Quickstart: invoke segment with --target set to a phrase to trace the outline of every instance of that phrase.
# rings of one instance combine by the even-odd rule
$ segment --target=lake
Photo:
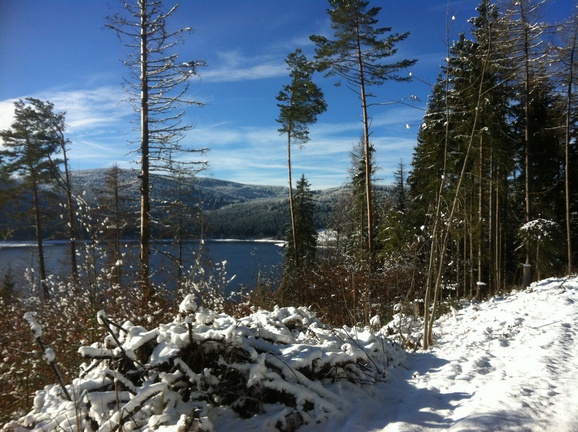
[[[208,269],[218,267],[225,261],[226,279],[234,278],[228,285],[229,291],[235,291],[242,287],[255,288],[259,275],[269,276],[278,274],[278,267],[282,264],[284,251],[279,242],[230,240],[221,241],[217,240],[205,240],[203,244],[203,266]],[[33,268],[37,274],[38,270],[37,248],[33,242],[0,242],[0,285],[6,272],[10,271],[17,286],[25,286],[26,282],[24,275],[27,268]],[[61,276],[69,273],[70,266],[69,247],[67,241],[47,241],[44,248],[46,268],[48,274]],[[167,252],[174,252],[175,247],[168,243],[154,243],[156,251],[151,253],[151,268],[155,270],[169,268],[175,265],[165,256]],[[138,244],[134,242],[125,242],[123,250],[130,259],[123,258],[123,270],[129,274],[135,274],[137,270]],[[199,241],[186,241],[183,254],[185,262],[190,265],[194,262],[199,250],[200,245]],[[163,282],[170,286],[174,281],[164,277],[167,273],[162,271],[155,271],[153,279],[157,282]],[[81,243],[78,249],[84,249],[85,245]]]

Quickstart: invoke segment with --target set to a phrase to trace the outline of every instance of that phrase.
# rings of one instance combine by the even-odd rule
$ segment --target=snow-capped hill
[[[285,199],[287,194],[287,188],[279,186],[253,185],[199,176],[195,176],[187,180],[188,184],[186,188],[186,199],[202,204],[206,210],[214,210],[226,205],[244,203],[256,200],[271,199]],[[104,169],[84,170],[72,171],[73,188],[78,193],[85,193],[92,202],[98,191],[102,191],[105,186],[105,179],[110,170]],[[139,191],[139,171],[130,169],[118,169],[118,181],[129,195],[133,195],[133,200],[138,201]],[[171,196],[176,188],[177,179],[162,175],[151,175],[151,182],[156,194],[164,197]]]

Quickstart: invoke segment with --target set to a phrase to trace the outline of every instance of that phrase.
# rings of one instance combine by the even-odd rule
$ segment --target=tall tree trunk
[[[447,216],[447,222],[443,229],[437,227],[442,224],[441,217],[441,200],[444,180],[446,173],[446,161],[448,152],[449,126],[449,108],[446,95],[446,108],[447,112],[446,123],[444,162],[443,177],[440,183],[439,193],[437,199],[434,226],[434,230],[432,233],[432,240],[436,242],[438,228],[440,232],[440,242],[436,269],[428,267],[428,281],[426,287],[426,295],[431,289],[431,283],[435,280],[433,291],[432,312],[424,312],[424,322],[429,318],[429,324],[424,324],[423,348],[426,350],[433,341],[433,334],[432,330],[437,306],[437,302],[441,295],[442,283],[445,261],[445,256],[452,230],[454,216],[460,197],[460,191],[466,174],[466,170],[470,153],[472,148],[483,94],[483,87],[488,59],[490,57],[486,57],[484,61],[482,71],[480,77],[480,82],[477,99],[468,146],[463,156],[464,160],[460,172],[457,183],[455,187],[455,192],[451,202],[451,206]],[[446,76],[446,88],[449,88],[448,79],[450,78]],[[426,299],[425,309],[428,310],[428,302]],[[432,258],[430,256],[430,267],[433,263]],[[432,273],[435,273],[435,278],[431,278]],[[435,251],[432,246],[432,253]]]
[[[49,300],[50,295],[46,281],[47,277],[46,273],[45,260],[43,246],[43,238],[41,222],[41,208],[37,181],[33,179],[32,187],[34,207],[35,229],[37,242],[39,266],[40,281],[44,297],[44,300]]]
[[[367,96],[365,85],[365,74],[363,64],[361,41],[359,31],[359,26],[356,27],[357,35],[357,51],[360,82],[360,94],[362,106],[362,115],[364,143],[365,165],[365,179],[367,218],[367,231],[368,235],[367,252],[367,257],[370,270],[373,264],[373,253],[374,249],[373,242],[373,226],[372,195],[371,172],[372,163],[371,158],[369,122]]]
[[[140,215],[141,219],[140,230],[140,281],[142,290],[146,300],[152,295],[151,288],[149,281],[150,237],[150,187],[149,164],[149,119],[148,74],[148,50],[147,43],[148,37],[146,19],[146,0],[139,0],[141,15],[141,60],[140,58],[141,72],[140,80],[141,88],[141,171],[140,175],[141,183],[141,202]]]
[[[529,45],[530,43],[524,6],[521,1],[519,4],[521,17],[524,28],[523,34],[524,74],[524,115],[525,119],[524,126],[524,136],[525,146],[524,153],[525,175],[524,181],[525,187],[525,221],[527,224],[530,220],[531,209],[530,196],[530,137],[529,127],[530,119],[530,69],[530,50]],[[526,246],[526,264],[530,264],[530,252],[528,246]]]
[[[288,128],[287,135],[287,147],[288,169],[289,196],[290,204],[290,213],[292,234],[293,246],[294,259],[294,263],[297,269],[299,268],[299,256],[297,248],[297,242],[296,225],[295,218],[294,199],[292,183],[292,176],[291,153],[291,127]]]
[[[76,230],[75,207],[72,194],[72,186],[67,154],[66,145],[62,145],[65,176],[65,190],[67,201],[68,215],[68,233],[72,275],[74,286],[78,287],[79,280],[78,275],[78,268],[76,252]]]
[[[495,280],[496,264],[498,257],[493,254],[494,237],[495,201],[496,197],[494,193],[494,186],[496,171],[494,165],[494,150],[493,145],[490,144],[489,149],[489,165],[488,170],[489,174],[488,193],[488,218],[487,225],[488,229],[487,236],[487,251],[490,257],[494,257],[487,262],[488,268],[488,294],[493,295],[495,288]]]
[[[574,23],[574,29],[573,36],[571,40],[571,46],[569,60],[569,67],[568,86],[566,102],[565,146],[565,210],[566,226],[567,248],[567,270],[569,276],[572,272],[572,241],[570,199],[570,179],[569,175],[570,167],[570,142],[572,103],[574,72],[574,62],[576,49],[576,45],[578,37],[578,21]]]
[[[483,225],[484,218],[483,217],[483,177],[484,173],[483,168],[484,159],[483,138],[484,137],[480,136],[479,143],[479,159],[478,178],[478,218],[477,222],[478,228],[478,239],[477,262],[477,282],[484,282],[483,271],[483,265],[482,261],[483,255],[483,243],[484,245],[483,236],[484,232]]]
[[[113,191],[114,197],[114,216],[115,220],[114,243],[114,256],[113,279],[113,283],[120,285],[121,281],[121,272],[122,266],[118,265],[122,255],[121,252],[121,228],[120,230],[121,222],[121,205],[120,198],[119,172],[118,167],[115,168],[116,178]]]

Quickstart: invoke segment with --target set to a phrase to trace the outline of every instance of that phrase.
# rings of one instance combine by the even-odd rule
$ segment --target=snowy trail
[[[445,316],[437,322],[434,330],[437,340],[435,348],[409,356],[408,370],[398,369],[392,371],[388,382],[378,387],[373,398],[352,397],[351,412],[343,414],[345,418],[323,426],[324,431],[431,431],[435,430],[464,431],[533,431],[578,432],[578,278],[547,280],[534,285],[528,290],[468,307]]]

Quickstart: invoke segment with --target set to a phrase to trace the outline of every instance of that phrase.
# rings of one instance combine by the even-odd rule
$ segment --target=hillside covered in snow
[[[4,426],[7,431],[41,430],[244,431],[300,430],[305,431],[577,431],[578,423],[578,278],[544,280],[525,290],[479,302],[460,302],[435,323],[436,346],[428,351],[403,352],[400,345],[419,340],[420,319],[399,314],[383,328],[332,328],[322,323],[306,308],[276,308],[270,312],[259,310],[240,320],[199,307],[193,295],[186,298],[172,321],[152,329],[111,321],[103,311],[98,316],[99,323],[108,330],[107,339],[79,349],[86,361],[76,379],[65,386],[71,401],[58,384],[38,391],[32,410],[25,416]],[[43,330],[28,316],[33,331],[37,334]],[[58,355],[48,351],[46,361],[58,361]]]

